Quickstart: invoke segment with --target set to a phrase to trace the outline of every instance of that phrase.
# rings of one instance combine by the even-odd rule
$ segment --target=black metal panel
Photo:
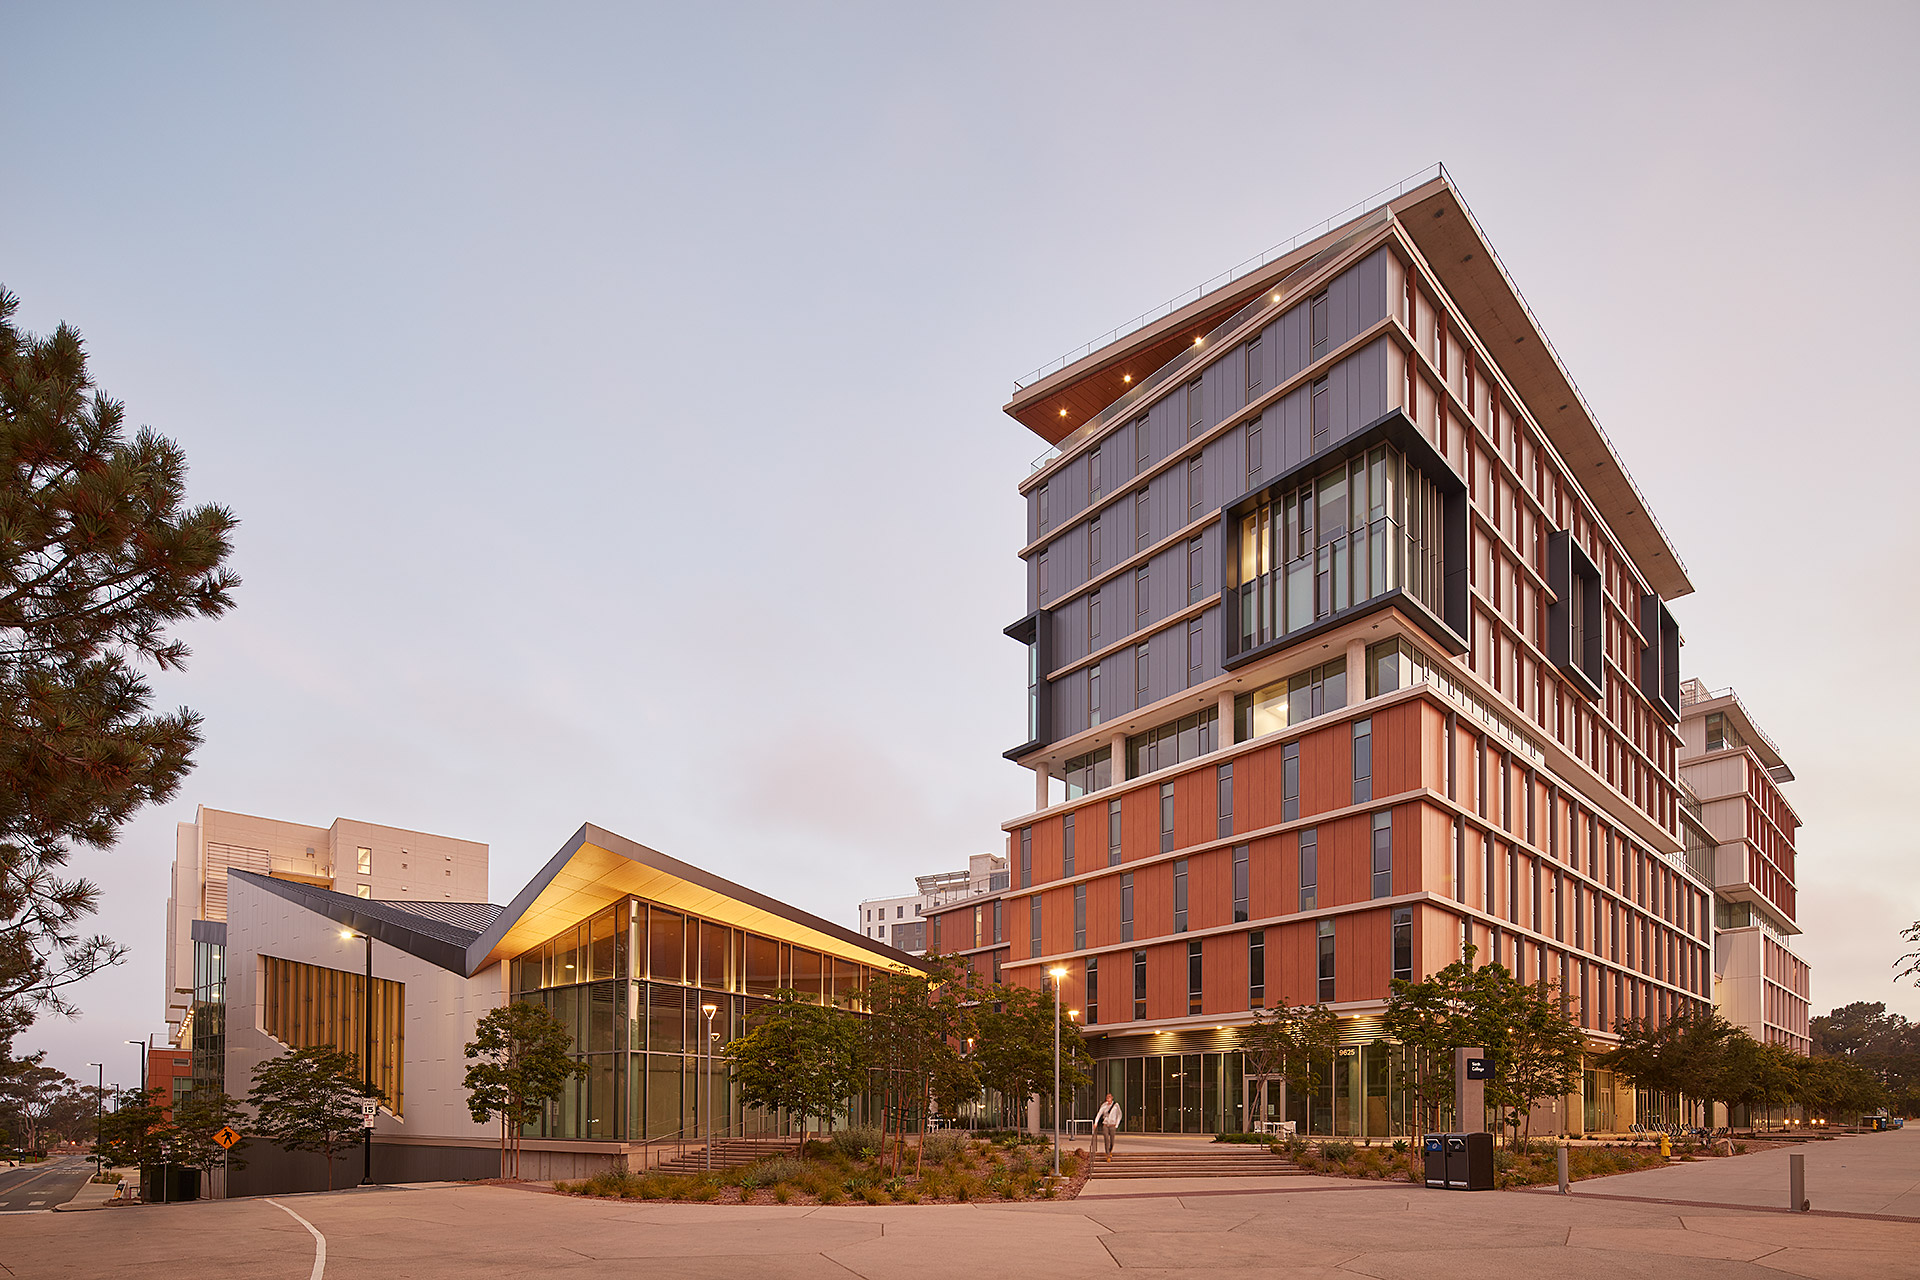
[[[466,976],[467,945],[480,934],[415,915],[399,904],[364,899],[291,881],[286,881],[233,869],[228,874],[365,935],[461,976]]]
[[[1669,723],[1677,723],[1679,719],[1679,634],[1671,614],[1657,593],[1649,592],[1643,595],[1641,603],[1640,630],[1645,641],[1641,657],[1640,690]]]
[[[1600,698],[1604,689],[1603,639],[1601,628],[1601,590],[1599,570],[1567,529],[1550,533],[1547,549],[1548,584],[1554,596],[1547,613],[1547,655],[1577,689],[1592,699]],[[1585,588],[1577,593],[1583,612],[1584,641],[1581,654],[1572,653],[1572,627],[1577,585]]]
[[[1027,742],[1003,752],[1003,758],[1014,761],[1052,742],[1051,703],[1048,675],[1053,666],[1051,615],[1044,609],[1039,609],[1002,629],[1005,635],[1024,645],[1034,645],[1037,649],[1037,720],[1035,736]]]

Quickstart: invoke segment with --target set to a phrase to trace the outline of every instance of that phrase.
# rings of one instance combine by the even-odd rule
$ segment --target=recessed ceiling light
[[[1204,340],[1204,336],[1196,336],[1193,345],[1198,346],[1203,344]]]
[[[1130,374],[1123,374],[1123,382],[1130,383],[1132,379]]]
[[[1068,412],[1064,407],[1059,412],[1060,417],[1066,417]]]

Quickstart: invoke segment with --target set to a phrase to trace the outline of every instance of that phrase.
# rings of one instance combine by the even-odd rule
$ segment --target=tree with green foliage
[[[1748,1074],[1742,1041],[1752,1042],[1713,1008],[1683,1010],[1658,1023],[1652,1018],[1623,1019],[1615,1025],[1619,1040],[1615,1048],[1599,1056],[1597,1065],[1625,1076],[1642,1090],[1675,1093],[1698,1105],[1719,1102],[1734,1106],[1743,1098]]]
[[[245,1161],[215,1141],[215,1135],[228,1126],[244,1135],[249,1124],[238,1101],[220,1089],[202,1088],[173,1100],[164,1133],[166,1157],[169,1162],[204,1171],[218,1165],[244,1166]]]
[[[362,1102],[366,1095],[357,1056],[326,1046],[312,1046],[288,1051],[255,1066],[247,1101],[255,1111],[252,1133],[287,1150],[321,1153],[327,1165],[328,1189],[332,1189],[333,1156],[361,1142]]]
[[[860,1022],[861,1072],[879,1101],[882,1138],[890,1131],[893,1173],[900,1173],[909,1105],[918,1112],[920,1136],[924,1139],[928,1115],[934,1106],[951,1115],[980,1088],[977,1066],[965,1051],[977,1002],[973,970],[962,960],[936,955],[925,962],[925,971],[875,972],[862,998],[867,1015]]]
[[[128,438],[123,405],[95,389],[80,333],[65,324],[41,338],[16,327],[17,298],[0,288],[0,622],[0,1041],[41,1009],[71,1013],[62,991],[125,956],[124,946],[102,935],[82,937],[81,922],[98,906],[98,886],[65,870],[75,844],[107,850],[136,811],[175,795],[201,741],[199,716],[187,709],[157,714],[142,663],[163,670],[181,667],[189,651],[167,628],[184,619],[217,617],[229,609],[238,580],[225,566],[235,519],[224,507],[186,505],[184,454],[176,444],[144,427]]]
[[[1254,1010],[1252,1024],[1241,1028],[1240,1039],[1249,1073],[1259,1077],[1277,1077],[1284,1081],[1290,1093],[1312,1099],[1331,1078],[1338,1045],[1338,1019],[1324,1004],[1291,1006],[1283,999],[1271,1007]]]
[[[162,1163],[167,1151],[167,1122],[166,1099],[158,1088],[145,1093],[136,1089],[123,1091],[112,1108],[100,1115],[100,1137],[95,1150],[103,1165],[141,1168]]]
[[[1845,1058],[1834,1056],[1797,1058],[1794,1064],[1797,1081],[1793,1097],[1812,1115],[1851,1124],[1887,1103],[1887,1090],[1871,1071]]]
[[[1498,965],[1488,967],[1496,977],[1497,1004],[1490,1013],[1495,1069],[1487,1088],[1487,1101],[1502,1112],[1507,1131],[1525,1141],[1530,1135],[1531,1114],[1536,1105],[1548,1099],[1562,1099],[1580,1090],[1586,1038],[1553,983],[1523,983]]]
[[[1051,987],[1040,989],[1001,985],[989,988],[982,1003],[974,1009],[974,1061],[983,1085],[1000,1093],[1004,1106],[1011,1110],[1032,1096],[1052,1098],[1055,1074],[1056,1001]],[[1090,1083],[1089,1058],[1080,1026],[1061,1015],[1058,1025],[1061,1099],[1063,1108],[1076,1090]]]
[[[725,1046],[734,1086],[743,1104],[787,1111],[797,1122],[800,1155],[804,1160],[807,1119],[820,1119],[831,1129],[831,1120],[863,1085],[861,1029],[854,1014],[811,1000],[790,989],[782,989],[762,1006],[749,1030]]]
[[[1809,1029],[1815,1058],[1837,1058],[1872,1075],[1886,1095],[1873,1105],[1890,1104],[1897,1113],[1905,1115],[1920,1114],[1920,1025],[1888,1010],[1883,1002],[1854,1002],[1811,1019]]]
[[[80,1097],[79,1085],[63,1072],[46,1065],[44,1051],[22,1059],[0,1058],[0,1121],[17,1135],[24,1150],[39,1151],[46,1149],[49,1131],[64,1107],[71,1109]]]
[[[573,1038],[563,1023],[544,1007],[517,1000],[493,1010],[478,1021],[474,1037],[464,1048],[469,1063],[464,1079],[471,1115],[478,1124],[497,1118],[501,1133],[501,1178],[518,1178],[521,1140],[526,1126],[544,1107],[561,1097],[568,1080],[586,1077],[586,1063],[575,1059]]]

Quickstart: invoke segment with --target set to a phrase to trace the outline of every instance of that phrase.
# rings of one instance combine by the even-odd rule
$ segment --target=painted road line
[[[306,1219],[286,1206],[268,1198],[266,1202],[286,1212],[304,1227],[316,1240],[316,1253],[310,1280],[322,1280],[324,1272],[326,1256],[326,1246],[325,1237]]]

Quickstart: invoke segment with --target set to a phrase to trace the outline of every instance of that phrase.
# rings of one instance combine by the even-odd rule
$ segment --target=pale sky
[[[132,946],[130,963],[77,989],[79,1021],[43,1020],[20,1041],[78,1076],[103,1055],[123,1084],[137,1068],[128,1039],[163,1032],[162,931],[174,826],[202,804],[324,825],[339,815],[487,841],[502,903],[586,820],[849,925],[856,904],[1003,844],[997,824],[1031,807],[1031,777],[999,756],[1023,736],[1023,652],[999,631],[1022,612],[1018,483],[1043,444],[999,411],[1015,377],[1435,161],[1444,161],[1674,541],[1698,590],[1676,604],[1686,675],[1735,688],[1798,773],[1801,914],[1816,1011],[1867,998],[1920,1018],[1920,991],[1892,982],[1898,927],[1920,916],[1912,808],[1919,681],[1893,661],[1918,630],[1914,351],[1920,330],[1914,6],[1003,5],[590,5],[60,6],[0,2],[0,116],[7,126],[0,274],[33,330],[76,324],[102,387],[187,450],[192,495],[239,514],[237,610],[184,633],[196,657],[160,694],[205,714],[207,743],[178,801],[132,822],[117,849],[76,859],[105,889],[98,925]]]

